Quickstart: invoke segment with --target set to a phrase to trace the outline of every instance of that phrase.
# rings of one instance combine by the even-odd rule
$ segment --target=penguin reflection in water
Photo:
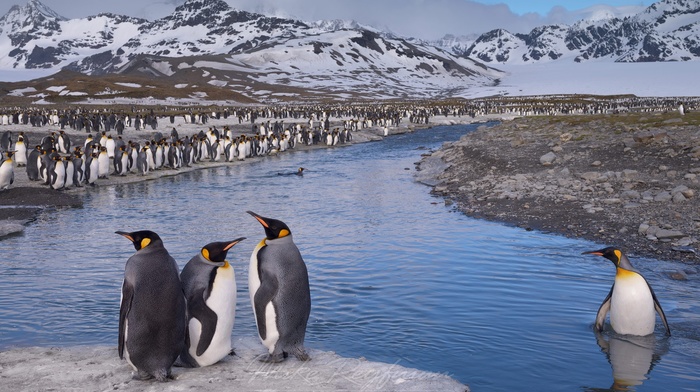
[[[239,238],[232,241],[209,243],[202,248],[199,254],[193,257],[185,266],[180,275],[187,304],[187,327],[185,341],[185,345],[177,365],[192,367],[199,367],[208,366],[216,363],[226,356],[232,353],[231,336],[234,323],[236,306],[236,285],[234,269],[225,258],[230,248],[246,238]]]
[[[604,257],[612,262],[616,267],[616,274],[614,284],[598,310],[595,326],[596,330],[602,331],[605,319],[608,312],[610,313],[610,322],[613,329],[617,334],[644,336],[654,333],[655,323],[655,312],[658,313],[664,325],[667,335],[671,335],[665,314],[652,288],[641,274],[633,268],[629,260],[618,248],[608,247],[600,250],[584,252],[583,254],[590,254]]]
[[[171,377],[171,367],[182,351],[185,341],[186,305],[179,277],[177,264],[165,248],[160,237],[152,231],[139,231],[130,233],[118,231],[115,233],[123,236],[132,242],[137,252],[126,261],[119,318],[119,331],[118,350],[120,358],[125,358],[138,373],[134,378],[143,380],[155,377],[159,381],[165,381]]]
[[[669,339],[663,339],[657,340],[656,336],[652,334],[644,336],[620,335],[613,333],[608,334],[596,331],[596,341],[601,350],[606,356],[608,361],[612,368],[613,383],[607,391],[632,391],[635,387],[643,384],[654,367],[669,350]],[[594,391],[603,389],[590,389]]]
[[[264,362],[281,362],[291,353],[303,362],[311,359],[304,349],[304,339],[311,306],[311,302],[307,268],[298,249],[294,243],[289,227],[281,221],[260,216],[247,210],[264,228],[266,236],[256,247],[251,255],[249,271],[249,292],[259,334],[262,343],[268,348],[269,354]]]

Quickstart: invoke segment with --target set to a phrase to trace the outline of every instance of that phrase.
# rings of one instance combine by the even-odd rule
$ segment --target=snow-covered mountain
[[[605,18],[597,17],[592,20],[583,20],[571,25],[554,25],[537,27],[527,34],[514,34],[502,29],[493,30],[482,35],[464,52],[467,56],[488,63],[506,63],[510,64],[561,61],[583,62],[594,59],[619,62],[687,61],[700,59],[700,0],[662,0],[653,4],[637,15],[621,18],[613,17]]]
[[[248,102],[308,99],[434,99],[467,96],[476,89],[496,91],[506,73],[483,64],[510,65],[544,63],[580,63],[595,59],[605,62],[644,62],[697,60],[700,56],[700,0],[661,0],[637,15],[621,18],[605,14],[570,25],[541,26],[526,34],[513,34],[501,28],[475,37],[451,36],[432,42],[398,36],[349,21],[337,20],[308,22],[236,10],[221,0],[188,0],[169,15],[154,21],[107,13],[79,19],[64,18],[37,0],[29,0],[24,6],[15,6],[0,19],[0,70],[55,70],[53,82],[81,78],[79,94],[118,98],[122,93],[143,96],[179,92],[181,96],[197,98],[230,96]],[[48,100],[57,95],[69,96],[69,88],[56,89],[48,83],[37,83],[28,95]],[[0,91],[23,91],[20,86],[0,83]]]
[[[308,23],[297,20],[273,17],[237,10],[221,0],[189,0],[166,17],[153,21],[110,14],[105,14],[79,19],[67,19],[50,10],[38,0],[29,0],[24,7],[14,6],[0,21],[0,68],[40,68],[63,69],[93,76],[111,74],[135,74],[170,78],[178,85],[194,83],[244,91],[257,82],[256,89],[301,88],[338,94],[364,92],[368,99],[445,97],[470,87],[496,84],[502,72],[489,68],[478,62],[429,45],[380,33],[353,22],[331,21]]]

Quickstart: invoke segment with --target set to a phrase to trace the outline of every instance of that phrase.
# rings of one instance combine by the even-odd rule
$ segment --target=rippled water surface
[[[451,126],[393,136],[382,142],[285,154],[239,165],[199,171],[145,183],[88,190],[83,208],[46,211],[19,236],[0,240],[0,349],[17,346],[116,345],[120,289],[125,261],[134,252],[130,242],[113,232],[149,229],[158,232],[181,267],[206,243],[248,237],[228,254],[237,271],[239,295],[234,335],[254,336],[256,332],[247,293],[247,272],[250,253],[265,232],[246,210],[287,222],[309,268],[313,308],[307,334],[307,347],[453,375],[476,390],[587,390],[612,388],[614,376],[638,380],[636,390],[697,390],[700,385],[699,281],[671,281],[662,271],[683,268],[672,263],[643,259],[632,260],[655,288],[674,332],[670,339],[658,334],[641,342],[611,334],[595,337],[592,327],[596,311],[612,285],[615,268],[604,259],[579,253],[604,246],[467,218],[428,194],[430,189],[413,181],[414,164],[426,149],[438,148],[442,142],[456,139],[474,126]],[[303,177],[277,175],[293,172],[300,166],[307,168]]]

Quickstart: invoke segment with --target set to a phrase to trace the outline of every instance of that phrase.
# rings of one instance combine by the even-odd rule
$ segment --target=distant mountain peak
[[[29,0],[24,6],[13,5],[5,16],[13,19],[21,18],[42,16],[49,19],[62,20],[69,20],[62,16],[38,0]]]

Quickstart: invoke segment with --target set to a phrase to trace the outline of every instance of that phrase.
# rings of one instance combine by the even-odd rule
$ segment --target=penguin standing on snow
[[[264,362],[281,362],[291,353],[304,362],[311,359],[304,349],[304,339],[311,306],[311,301],[307,268],[298,249],[294,243],[289,227],[281,221],[260,216],[247,210],[264,228],[266,236],[256,247],[251,255],[249,271],[249,292],[260,339],[270,352]]]
[[[178,273],[178,266],[166,249],[160,237],[152,231],[123,232],[119,230],[115,233],[121,235],[133,242],[136,252],[126,261],[123,283],[119,319],[119,329],[118,350],[120,359],[124,358],[139,373],[134,377],[142,380],[155,378],[159,381],[165,381],[171,377],[171,368],[183,348],[185,340],[186,305]]]
[[[608,312],[610,313],[610,322],[613,329],[617,334],[644,336],[654,333],[655,323],[655,312],[659,314],[666,330],[666,334],[670,336],[670,330],[666,317],[656,296],[651,287],[642,275],[634,269],[627,257],[618,248],[608,247],[600,250],[584,252],[583,254],[590,254],[604,257],[612,262],[616,267],[617,272],[613,286],[598,310],[595,326],[598,331],[602,331],[605,319]]]
[[[234,268],[225,259],[229,250],[236,244],[246,238],[239,238],[232,241],[209,243],[202,248],[199,254],[192,258],[185,266],[180,275],[187,304],[187,328],[184,349],[180,356],[180,360],[185,366],[194,367],[208,366],[216,363],[232,352],[231,337],[235,317],[236,303],[236,285]]]

